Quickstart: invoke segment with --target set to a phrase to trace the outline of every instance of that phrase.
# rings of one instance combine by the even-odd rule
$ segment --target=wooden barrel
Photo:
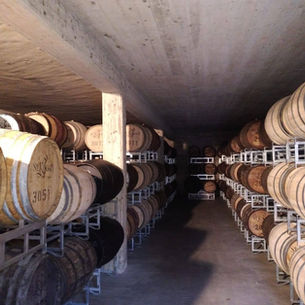
[[[297,236],[295,232],[288,232],[288,227],[287,223],[280,223],[274,227],[271,231],[269,235],[269,250],[272,257],[276,263],[284,272],[288,274],[290,273],[289,269],[289,265],[292,254],[295,250],[297,246]],[[291,225],[295,227],[292,223]]]
[[[274,220],[274,215],[268,215],[264,220],[262,226],[263,236],[267,243],[268,243],[269,237],[269,235],[271,231],[275,225]]]
[[[68,164],[64,164],[64,185],[61,197],[59,203],[57,207],[53,213],[47,220],[48,223],[56,224],[61,223],[67,223],[73,220],[78,218],[86,212],[93,202],[96,196],[97,188],[96,184],[93,178],[89,173],[74,165]]]
[[[238,200],[235,205],[235,210],[239,218],[241,218],[241,214],[243,210],[246,205],[249,205],[244,199],[240,197],[242,199],[238,199]]]
[[[26,132],[33,133],[31,134],[45,135],[45,133],[42,125],[34,120],[21,114],[17,113],[15,113],[3,110],[0,109],[0,128]]]
[[[57,206],[61,195],[63,184],[63,166],[62,161],[58,147],[53,141],[45,137],[35,135],[16,131],[0,129],[0,147],[6,160],[7,172],[7,189],[5,202],[0,211],[0,226],[10,226],[17,223],[21,219],[32,221],[42,220],[47,218],[53,213]]]
[[[137,214],[138,222],[138,228],[141,228],[143,226],[144,222],[144,216],[145,218],[144,211],[137,205],[131,205],[129,208],[134,210]]]
[[[268,187],[268,177],[270,172],[272,171],[273,167],[271,166],[266,166],[266,167],[261,176],[261,185],[264,190],[265,194],[269,194]]]
[[[225,173],[224,173],[226,177],[231,178],[230,176],[230,172],[232,165],[227,165],[225,169]]]
[[[208,193],[214,193],[216,191],[217,187],[217,185],[215,181],[211,180],[203,180],[202,182],[203,186],[203,190]]]
[[[150,196],[147,200],[150,205],[151,205],[152,209],[152,218],[154,218],[157,213],[159,209],[159,202],[157,198],[155,197],[157,196]]]
[[[61,286],[63,291],[62,295],[61,304],[63,304],[73,296],[82,291],[83,288],[87,283],[97,265],[97,257],[96,252],[94,248],[89,241],[87,241],[74,237],[65,237],[64,253],[63,257],[51,257],[52,260],[55,266],[55,271],[60,272],[62,280]]]
[[[85,136],[84,140],[87,147],[87,148],[93,152],[97,152],[98,153],[103,152],[103,128],[102,124],[98,124],[88,128],[85,134]]]
[[[272,143],[268,137],[264,128],[264,124],[262,121],[258,120],[254,120],[246,124],[242,129],[239,135],[239,138],[241,143],[245,148],[249,148],[262,149],[265,147],[269,147],[273,144]]]
[[[250,166],[243,164],[237,168],[236,173],[237,181],[242,184],[245,185],[246,183],[246,179],[245,181],[246,176],[245,173],[249,168]]]
[[[285,207],[290,209],[291,207],[290,199],[287,195],[285,190],[286,180],[290,172],[294,171],[294,164],[279,163],[279,164],[274,167],[269,173],[268,177],[267,178],[267,184],[268,192],[273,199]]]
[[[146,125],[145,126],[150,132],[152,136],[152,139],[150,145],[148,149],[150,151],[156,151],[160,148],[161,144],[161,140],[159,135],[158,135],[154,129]]]
[[[238,206],[243,199],[244,202],[244,198],[238,195],[237,196],[236,195],[234,200],[235,201],[231,200],[231,206],[234,211],[237,212],[237,210]]]
[[[61,276],[59,272],[53,264],[49,256],[38,251],[33,254],[30,254],[23,259],[0,272],[0,305],[23,305],[25,304],[30,305],[45,304],[60,305],[62,296]],[[19,249],[10,249],[13,257]]]
[[[85,141],[85,137],[87,129],[84,125],[78,122],[72,121],[65,121],[64,123],[67,129],[67,135],[66,140],[63,145],[62,147],[66,149],[74,149],[77,151],[81,151],[85,149],[86,147]]]
[[[139,124],[127,124],[126,127],[126,148],[127,152],[140,152],[147,151],[149,148],[151,144],[152,139],[152,135],[149,129]]]
[[[305,262],[304,264],[305,258],[305,251],[304,247],[300,247],[294,251],[292,257],[291,255],[290,266],[289,264],[290,270],[290,278],[293,284],[295,291],[304,304],[305,300]]]
[[[130,208],[131,207],[127,207],[127,233],[126,231],[127,239],[129,240],[135,235],[139,225],[139,220],[138,215],[135,210]]]
[[[78,163],[77,166],[82,168],[88,172],[93,176],[98,179],[100,184],[97,188],[97,193],[94,202],[102,204],[106,203],[113,199],[118,195],[122,188],[124,183],[124,177],[122,171],[119,167],[115,165],[110,162],[100,159],[95,159],[89,161]]]
[[[114,219],[107,217],[100,217],[100,230],[90,229],[89,234],[89,240],[92,245],[95,249],[97,256],[97,268],[99,268],[107,263],[113,259],[119,250],[124,240],[124,231],[120,223]]]
[[[166,205],[168,197],[166,195],[165,191],[163,190],[156,192],[155,195],[157,197],[159,204],[159,209],[161,209]]]
[[[234,193],[230,200],[230,203],[233,210],[235,210],[234,208],[235,206],[235,202],[241,197],[236,193]]]
[[[220,163],[217,167],[217,171],[221,174],[225,174],[226,169],[229,165],[224,162]]]
[[[252,211],[251,204],[247,203],[244,205],[243,205],[240,211],[240,218],[242,222],[246,228],[247,230],[248,228],[248,224],[247,220],[249,216]]]
[[[214,175],[216,173],[217,169],[216,165],[212,163],[206,163],[208,164],[203,164],[203,172],[206,174],[210,175]]]
[[[229,143],[229,147],[231,151],[232,150],[233,153],[238,153],[242,151],[243,149],[243,147],[240,141],[239,136],[235,136],[234,139],[233,137]]]
[[[145,175],[144,168],[135,164],[131,163],[130,166],[131,167],[137,172],[137,178],[138,176],[137,182],[133,189],[134,191],[142,189],[145,187]]]
[[[239,182],[237,173],[238,173],[239,168],[244,164],[240,163],[234,163],[230,169],[230,175],[231,179],[232,179],[237,182]]]
[[[295,168],[294,169],[292,164],[290,172],[286,175],[286,178],[282,185],[283,189],[283,193],[286,195],[287,201],[284,202],[289,202],[289,204],[290,208],[294,209],[297,213],[299,215],[303,218],[305,218],[305,168],[303,167]]]
[[[270,215],[266,210],[262,209],[254,209],[256,210],[252,210],[245,221],[246,221],[246,225],[245,225],[252,234],[258,237],[262,237],[264,236],[262,226],[265,219]]]
[[[228,186],[226,189],[225,194],[226,198],[230,200],[234,194],[234,189],[233,191],[232,187]]]
[[[152,170],[152,182],[154,182],[158,181],[159,178],[160,180],[160,175],[161,175],[159,171],[160,171],[160,165],[159,167],[158,162],[147,162],[147,164]],[[175,166],[172,170],[174,174],[175,173],[176,167]]]
[[[127,186],[128,184],[127,191],[128,192],[130,192],[134,190],[138,182],[139,177],[138,172],[133,165],[128,163],[127,166],[127,172],[128,180]]]
[[[291,135],[294,137],[299,137],[304,138],[305,130],[305,119],[304,121],[305,113],[305,100],[304,96],[305,92],[305,83],[304,83],[296,89],[284,106],[282,112],[282,121],[284,129]]]
[[[227,185],[225,181],[224,180],[220,180],[218,183],[219,189],[224,192],[226,191],[227,187]]]
[[[241,180],[242,184],[246,187],[251,191],[256,192],[262,194],[267,194],[267,192],[263,186],[262,183],[262,176],[264,172],[265,171],[269,168],[263,165],[255,165],[257,166],[248,167],[242,172],[242,176]]]
[[[57,143],[60,148],[65,142],[67,137],[67,130],[65,124],[60,120],[56,117],[52,115],[44,113],[32,112],[25,115],[27,116],[41,124],[44,128],[45,132],[46,133],[44,134],[48,136]]]
[[[216,149],[214,147],[210,146],[204,146],[202,150],[202,153],[204,157],[215,157],[216,155]]]
[[[191,157],[198,157],[202,155],[201,152],[201,151],[200,147],[193,145],[189,147],[188,150],[188,155]]]
[[[137,170],[139,177],[138,183],[135,188],[135,190],[142,189],[153,183],[154,173],[152,167],[145,163],[132,163],[132,166]],[[143,174],[143,178],[142,178],[141,173]],[[140,180],[141,178],[144,180]],[[143,183],[140,183],[141,182]]]
[[[158,172],[159,174],[157,180],[159,182],[161,182],[165,180],[165,168],[164,164],[158,163],[160,162],[153,162],[155,166],[159,167],[158,168]]]
[[[272,142],[279,145],[284,144],[290,139],[294,136],[290,134],[289,133],[285,128],[283,122],[283,110],[288,101],[290,97],[291,96],[288,96],[284,98],[275,103],[269,110],[265,119],[265,129],[268,135]]]

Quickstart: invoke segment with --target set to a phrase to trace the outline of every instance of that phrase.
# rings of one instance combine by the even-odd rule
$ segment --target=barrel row
[[[213,163],[203,163],[199,164],[189,164],[189,173],[190,175],[205,174],[212,175],[216,174],[217,168],[215,164]]]
[[[187,193],[197,193],[200,191],[204,191],[208,193],[214,193],[217,189],[217,185],[215,181],[213,180],[201,180],[196,176],[191,176],[187,177],[184,183],[184,187]]]
[[[127,192],[135,191],[140,190],[150,185],[155,182],[160,182],[164,181],[166,173],[166,169],[164,165],[158,162],[148,162],[146,163],[131,163],[127,164],[128,182]]]
[[[127,238],[130,239],[136,234],[137,230],[142,228],[149,224],[151,220],[155,217],[159,210],[161,210],[166,204],[168,197],[165,191],[159,191],[154,194],[147,199],[142,201],[140,204],[129,205],[127,209]]]
[[[100,124],[92,126],[88,128],[80,122],[70,121],[62,121],[53,115],[45,113],[33,112],[25,114],[14,113],[6,110],[0,110],[0,128],[26,132],[34,134],[48,136],[57,143],[59,147],[69,150],[74,149],[77,151],[81,151],[87,148],[94,152],[103,152],[103,126]],[[153,128],[140,124],[133,123],[135,124],[127,124],[126,129],[126,151],[131,152],[157,151],[161,145],[161,141],[160,137]],[[167,154],[171,155],[175,155],[175,149],[172,148],[166,143]]]
[[[124,238],[124,232],[122,227],[116,220],[106,217],[101,217],[100,221],[101,226],[100,230],[90,230],[89,235],[89,240],[87,241],[74,237],[65,237],[64,254],[61,258],[38,252],[29,255],[17,263],[12,265],[0,272],[0,305],[18,305],[25,304],[29,305],[46,304],[59,305],[63,304],[76,294],[80,293],[89,280],[95,268],[99,268],[112,260],[122,245]],[[9,248],[8,255],[13,257],[20,249],[17,245],[13,245]],[[54,247],[59,246],[54,243]]]

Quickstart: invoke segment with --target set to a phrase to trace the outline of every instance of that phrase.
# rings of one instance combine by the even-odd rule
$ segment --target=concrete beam
[[[62,64],[80,76],[92,85],[103,92],[121,94],[126,102],[126,110],[144,122],[151,125],[156,128],[162,128],[168,131],[168,126],[164,123],[158,113],[129,82],[124,74],[116,68],[114,64],[109,61],[105,51],[93,33],[89,33],[87,28],[74,16],[69,11],[64,5],[64,1],[44,0],[0,0],[0,21],[6,23],[14,29],[22,34],[43,50],[53,56]]]

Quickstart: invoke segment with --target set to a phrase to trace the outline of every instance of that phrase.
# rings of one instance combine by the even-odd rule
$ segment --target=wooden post
[[[125,182],[123,188],[117,197],[114,202],[107,203],[104,210],[106,215],[113,217],[120,222],[126,233],[127,211],[126,170],[126,114],[124,101],[121,95],[108,93],[102,93],[102,108],[103,130],[103,159],[113,163],[123,170]],[[124,242],[119,252],[112,262],[111,262],[105,267],[107,271],[119,273],[123,273],[127,266],[127,241],[125,236]]]

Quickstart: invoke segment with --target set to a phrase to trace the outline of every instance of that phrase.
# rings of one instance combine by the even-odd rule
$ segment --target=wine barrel
[[[269,237],[269,235],[271,231],[275,225],[274,220],[274,215],[268,215],[264,220],[262,226],[263,236],[267,243],[268,243]]]
[[[65,121],[64,123],[67,129],[67,136],[65,141],[62,147],[66,149],[74,149],[77,151],[81,151],[85,149],[86,147],[85,141],[85,137],[87,129],[84,125],[78,122],[72,121]]]
[[[225,174],[226,170],[226,169],[229,165],[224,162],[220,163],[217,167],[217,171],[221,174]]]
[[[288,177],[289,173],[293,171],[294,169],[294,164],[293,164],[280,163],[274,167],[269,173],[268,177],[267,178],[267,184],[268,192],[273,199],[285,207],[290,209],[291,207],[290,199],[287,195],[285,189],[286,180]]]
[[[203,180],[203,187],[202,187],[205,192],[210,193],[214,193],[216,191],[217,187],[217,185],[215,181],[211,180]]]
[[[231,179],[232,179],[237,182],[239,182],[237,173],[238,173],[239,168],[244,164],[241,163],[235,163],[231,166],[230,171],[230,175]]]
[[[152,135],[152,139],[150,145],[148,149],[150,151],[156,151],[160,148],[161,144],[161,140],[159,135],[158,135],[154,129],[146,125],[144,126],[149,130]]]
[[[147,200],[150,205],[151,205],[152,209],[152,218],[154,218],[157,213],[159,209],[159,202],[155,195],[151,196],[147,199]]]
[[[304,304],[305,300],[305,262],[304,264],[305,258],[305,249],[304,247],[300,247],[294,251],[292,257],[291,255],[290,266],[289,264],[290,270],[290,278],[293,284],[296,293]]]
[[[133,167],[138,171],[138,175],[139,174],[141,170],[144,175],[143,178],[143,182],[141,185],[137,185],[136,188],[137,189],[142,189],[153,183],[154,175],[153,168],[146,163],[132,163]]]
[[[110,162],[100,159],[96,159],[88,161],[79,163],[78,162],[77,166],[82,168],[88,172],[100,181],[100,187],[97,188],[97,194],[94,202],[102,204],[108,202],[117,196],[121,190],[123,186],[124,182],[124,177],[122,171],[119,167],[115,165]]]
[[[30,305],[45,304],[60,305],[62,296],[61,284],[61,277],[59,271],[56,269],[49,256],[38,251],[33,254],[29,254],[23,259],[0,272],[0,305]],[[20,249],[10,249],[12,253]]]
[[[132,238],[135,235],[139,225],[139,221],[138,214],[135,210],[129,207],[127,207],[127,238],[128,240]]]
[[[98,153],[103,152],[103,128],[102,124],[97,124],[99,125],[95,125],[88,128],[85,134],[85,139],[84,137],[85,144],[89,150],[93,151],[91,152],[96,152]]]
[[[289,100],[290,96],[286,96],[288,97],[283,98],[274,104],[273,105],[269,110],[265,119],[265,129],[269,137],[274,143],[279,145],[286,144],[287,141],[293,137],[285,128],[283,122],[283,110],[285,106]]]
[[[142,228],[142,227],[144,224],[144,216],[145,218],[144,211],[137,205],[131,205],[129,208],[134,210],[137,214],[138,222],[138,228]]]
[[[155,195],[157,197],[159,204],[159,209],[161,209],[166,205],[168,197],[166,195],[165,191],[163,190],[156,192]]]
[[[264,172],[265,171],[269,168],[263,165],[258,165],[256,166],[248,167],[243,173],[242,184],[246,187],[251,191],[256,192],[262,194],[267,194],[267,192],[263,186],[262,183],[262,176]]]
[[[216,165],[212,163],[205,163],[207,164],[203,164],[203,172],[206,174],[210,175],[214,175],[216,173],[217,169]]]
[[[226,198],[230,200],[234,194],[234,190],[231,188],[233,187],[227,186],[225,193]]]
[[[241,197],[236,201],[235,206],[235,210],[239,218],[241,219],[242,212],[245,206],[248,205],[250,205]]]
[[[268,137],[264,128],[264,125],[262,121],[258,120],[255,120],[248,123],[244,126],[240,132],[239,137],[241,143],[245,148],[249,148],[262,149],[265,147],[271,147],[272,143]]]
[[[126,148],[127,152],[140,152],[147,151],[151,145],[152,137],[153,137],[150,130],[146,127],[139,124],[127,124],[126,127]]]
[[[229,147],[230,149],[233,153],[238,153],[242,151],[243,149],[243,147],[238,136],[233,137],[229,143]]]
[[[250,166],[243,164],[237,168],[236,173],[237,181],[242,184],[245,185],[246,183],[246,176],[245,174],[250,167]]]
[[[256,210],[252,210],[249,214],[246,215],[244,219],[245,223],[245,227],[254,235],[258,237],[262,237],[264,236],[262,226],[265,219],[270,215],[266,210],[262,209],[254,209]]]
[[[62,281],[61,285],[62,291],[62,298],[60,304],[63,304],[68,300],[74,295],[82,291],[83,288],[87,283],[97,265],[97,257],[96,252],[94,248],[89,241],[87,241],[74,237],[65,237],[64,253],[63,257],[51,257],[52,261],[55,266],[54,272],[60,272]]]
[[[0,129],[0,147],[6,160],[7,172],[7,189],[5,202],[0,211],[0,226],[10,226],[16,224],[21,219],[32,221],[42,220],[47,218],[53,213],[57,206],[61,195],[63,184],[63,166],[62,161],[58,147],[52,140],[45,137],[22,132],[3,129]]]
[[[97,188],[96,184],[93,178],[89,173],[74,165],[68,164],[64,164],[64,185],[61,197],[59,203],[57,207],[53,213],[47,220],[48,223],[56,224],[61,223],[68,223],[84,214],[93,202],[96,196]]]
[[[127,192],[130,192],[134,190],[138,182],[139,177],[138,172],[133,165],[128,163],[127,165],[128,183]]]
[[[272,257],[276,263],[284,272],[288,274],[290,273],[289,268],[289,264],[292,254],[295,250],[297,246],[297,236],[295,232],[289,232],[287,223],[280,223],[274,227],[271,231],[269,235],[269,250]],[[294,223],[290,225],[295,226]]]
[[[66,140],[67,136],[67,130],[65,124],[60,120],[56,117],[52,115],[44,113],[33,112],[31,113],[26,114],[26,116],[36,121],[42,125],[45,131],[45,135],[49,136],[49,137],[57,143],[60,148],[63,145]]]
[[[243,205],[240,211],[240,218],[242,222],[246,228],[247,229],[249,229],[247,225],[248,225],[248,224],[247,220],[249,216],[252,211],[251,204],[247,203],[244,205]]]
[[[296,211],[298,215],[305,219],[305,193],[304,195],[305,189],[305,167],[293,168],[292,164],[290,170],[286,175],[286,180],[280,185],[284,188],[283,192],[287,199],[285,202],[289,202],[289,206]]]
[[[191,157],[197,157],[201,156],[201,149],[197,146],[193,145],[189,147],[188,150],[188,155]]]
[[[244,198],[238,195],[237,194],[237,198],[236,195],[234,201],[231,200],[231,206],[234,211],[237,212],[238,205],[241,203],[239,202],[243,200],[244,202]],[[240,208],[241,210],[241,207]]]
[[[214,147],[210,146],[204,146],[202,150],[202,153],[204,157],[215,157],[216,155],[216,149]]]
[[[264,190],[265,195],[266,194],[269,194],[268,187],[268,177],[270,172],[272,171],[273,167],[271,166],[266,166],[266,167],[261,176],[261,185]]]
[[[235,202],[241,197],[236,193],[234,193],[230,200],[230,203],[233,210],[235,210],[234,206],[235,208]]]
[[[220,180],[219,182],[218,180],[218,185],[220,190],[224,192],[226,191],[227,185],[225,181],[224,180]]]
[[[17,113],[15,113],[0,109],[0,128],[13,130],[27,132],[34,134],[43,135],[45,135],[45,133],[42,125],[34,120],[21,114]]]
[[[123,243],[124,239],[124,231],[120,223],[114,219],[107,217],[100,217],[100,230],[90,229],[89,232],[89,240],[92,245],[95,249],[97,256],[97,269],[106,264],[114,258]]]
[[[282,121],[284,129],[291,135],[294,137],[299,137],[304,138],[305,130],[305,119],[304,121],[305,113],[305,100],[304,96],[305,92],[305,83],[297,88],[283,107],[282,114]]]

